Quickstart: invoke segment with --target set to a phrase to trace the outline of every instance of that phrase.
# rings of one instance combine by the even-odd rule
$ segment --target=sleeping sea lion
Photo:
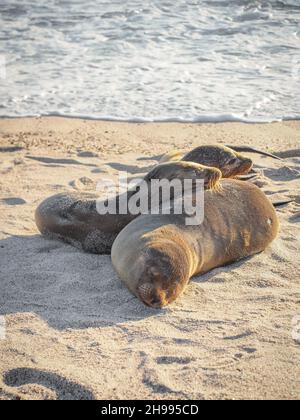
[[[274,208],[264,193],[254,185],[236,180],[221,180],[222,190],[217,192],[205,191],[204,198],[204,222],[198,226],[186,226],[186,215],[142,215],[125,227],[117,237],[112,248],[112,262],[120,278],[131,292],[145,304],[154,308],[160,308],[173,302],[182,294],[191,277],[205,273],[213,269],[261,252],[275,239],[278,233],[279,225],[278,219]]]
[[[204,161],[206,166],[213,166],[221,170],[223,178],[232,178],[237,176],[246,174],[252,169],[253,165],[252,160],[229,148],[225,146],[216,145],[214,146],[201,146],[189,152],[183,156],[182,161],[195,162],[200,164]]]
[[[200,154],[197,158],[197,163],[201,158],[201,152],[206,148],[215,147],[222,148],[230,149],[234,152],[251,153],[255,153],[260,155],[269,157],[273,159],[280,160],[284,157],[294,157],[299,155],[299,149],[295,150],[284,152],[277,153],[277,156],[272,153],[266,152],[264,150],[256,149],[255,147],[245,146],[225,145],[227,146],[217,145],[208,145],[206,146],[199,146],[202,147],[198,151]],[[173,162],[175,161],[182,160],[185,155],[187,154],[182,151],[174,150],[173,151],[165,154],[160,157],[159,163]],[[198,149],[197,147],[194,151]]]
[[[200,146],[185,154],[177,151],[171,152],[165,155],[161,158],[160,163],[164,162],[183,161],[193,162],[211,167],[215,167],[221,170],[223,178],[231,178],[249,173],[253,166],[252,160],[225,146],[219,145],[203,145],[205,146]]]
[[[36,211],[35,216],[36,224],[40,232],[44,235],[51,238],[62,240],[87,252],[99,254],[105,254],[110,253],[112,245],[116,237],[122,229],[140,214],[131,214],[128,208],[129,201],[137,193],[138,185],[137,187],[116,197],[116,213],[99,214],[96,201],[100,199],[96,194],[78,193],[63,193],[50,197],[40,204]],[[210,168],[191,162],[175,162],[160,165],[147,174],[144,179],[148,185],[155,179],[165,179],[169,180],[178,179],[182,181],[189,179],[195,180],[200,179],[204,179],[205,188],[216,188],[222,176],[221,172],[216,168]],[[123,214],[119,211],[120,205],[125,200],[127,204],[127,211]]]

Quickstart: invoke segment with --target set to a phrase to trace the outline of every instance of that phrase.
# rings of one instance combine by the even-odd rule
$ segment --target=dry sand
[[[140,399],[243,399],[298,399],[300,395],[300,335],[291,320],[300,313],[299,263],[300,217],[300,121],[262,125],[224,124],[187,125],[173,124],[131,124],[99,122],[57,118],[0,120],[0,312],[6,324],[6,337],[0,338],[0,399],[51,399],[55,398]],[[89,188],[86,178],[97,181],[104,175],[114,175],[119,170],[127,170],[132,174],[146,171],[156,163],[157,156],[174,148],[187,150],[204,143],[223,143],[252,145],[275,153],[298,148],[297,156],[280,161],[253,155],[257,168],[263,172],[258,183],[272,199],[294,198],[295,202],[278,209],[282,227],[277,241],[264,253],[234,265],[216,270],[203,277],[193,279],[186,292],[175,304],[161,311],[146,308],[120,283],[112,267],[109,256],[89,255],[62,243],[45,239],[39,235],[34,222],[34,211],[40,201],[52,194]]]

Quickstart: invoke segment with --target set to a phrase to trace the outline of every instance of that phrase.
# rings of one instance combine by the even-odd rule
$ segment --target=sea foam
[[[18,116],[59,115],[98,119],[145,122],[152,121],[206,122],[233,121],[262,122],[300,118],[300,48],[300,6],[298,1],[286,0],[249,1],[243,0],[179,0],[175,2],[168,0],[143,1],[139,0],[66,1],[42,0],[38,2],[1,0],[0,35],[0,116],[14,117]]]

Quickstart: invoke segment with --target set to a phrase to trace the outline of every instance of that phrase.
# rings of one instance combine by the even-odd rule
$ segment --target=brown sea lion
[[[220,181],[222,177],[222,173],[218,168],[206,166],[192,162],[178,161],[176,162],[164,163],[157,166],[152,169],[144,178],[145,181],[149,183],[153,180],[157,179],[158,180],[165,179],[171,181],[177,179],[183,181],[188,179],[195,180],[204,179],[204,185],[206,189],[215,189]]]
[[[228,145],[224,146],[217,145],[212,147],[226,147],[230,149],[235,152],[248,153],[252,153],[259,154],[265,156],[270,157],[277,160],[282,160],[286,157],[294,157],[299,156],[299,149],[288,151],[280,152],[276,155],[253,147],[245,146]],[[185,154],[183,151],[177,151],[175,150],[165,154],[160,158],[159,163],[163,163],[175,161],[182,160]],[[210,147],[212,146],[201,146],[204,147]]]
[[[138,187],[116,197],[116,210],[115,214],[99,214],[97,207],[97,201],[99,198],[96,194],[78,193],[63,193],[50,197],[40,204],[36,211],[35,216],[36,224],[40,232],[44,235],[54,239],[59,239],[87,252],[99,254],[103,254],[110,253],[113,242],[121,230],[129,223],[136,218],[139,214],[132,214],[129,210],[123,214],[119,211],[120,204],[125,200],[128,206],[130,200],[137,192]],[[210,188],[214,189],[218,184],[222,176],[220,171],[216,168],[210,168],[191,162],[176,162],[160,165],[147,174],[144,179],[148,185],[152,180],[159,179],[157,180],[165,179],[169,180],[178,179],[183,181],[187,179],[204,179],[205,188]]]
[[[283,160],[280,156],[267,152],[261,150],[253,147],[245,146],[227,145],[226,147],[230,148],[235,151],[237,152],[248,153],[254,153],[258,154],[272,158],[276,160]]]
[[[165,155],[161,158],[160,162],[184,161],[193,162],[207,166],[215,167],[221,170],[223,178],[230,178],[249,173],[253,166],[252,160],[225,146],[219,145],[203,145],[205,146],[200,146],[185,154],[177,151],[171,152]]]
[[[184,290],[191,277],[208,272],[213,269],[261,252],[275,239],[278,233],[279,225],[278,219],[273,206],[263,192],[257,187],[251,184],[236,180],[221,180],[222,191],[212,193],[209,189],[205,192],[204,209],[204,222],[198,226],[186,226],[186,215],[142,215],[132,222],[119,234],[112,247],[112,262],[120,278],[132,293],[147,305],[156,308],[160,308],[175,301]]]

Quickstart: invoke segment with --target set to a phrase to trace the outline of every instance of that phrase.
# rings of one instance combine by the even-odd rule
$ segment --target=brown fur
[[[114,243],[112,250],[112,261],[121,279],[131,291],[135,295],[147,305],[155,308],[159,308],[173,302],[183,291],[192,276],[205,273],[217,267],[222,266],[263,251],[276,237],[278,233],[279,223],[274,208],[264,193],[252,184],[234,180],[222,180],[222,191],[218,192],[205,191],[205,220],[200,226],[185,226],[185,215],[149,215],[141,216],[127,226],[119,235]]]
[[[223,178],[231,178],[239,175],[243,175],[247,173],[252,169],[253,163],[251,159],[247,158],[231,149],[224,146],[218,145],[210,145],[206,146],[201,146],[195,149],[183,156],[182,160],[190,162],[191,161],[196,163],[203,164],[210,167],[215,167],[221,170]]]
[[[65,193],[50,197],[40,204],[36,211],[35,218],[38,229],[42,234],[51,238],[62,240],[85,251],[98,254],[106,254],[110,252],[113,242],[118,234],[124,227],[138,216],[130,214],[109,214],[101,215],[97,212],[96,201],[99,197],[93,194],[71,193]],[[166,179],[170,180],[177,179],[204,179],[206,188],[217,188],[222,175],[218,169],[214,168],[209,168],[190,162],[176,162],[160,165],[152,170],[144,179],[149,183],[154,179]],[[128,192],[128,200],[136,193],[136,189]],[[121,198],[121,196],[117,197],[117,204]]]
[[[218,168],[222,173],[223,178],[231,178],[249,173],[252,168],[253,164],[252,160],[248,158],[228,147],[220,145],[203,145],[205,146],[200,146],[185,154],[183,152],[175,151],[166,154],[161,158],[160,163],[167,162],[182,161],[193,162],[210,167]]]

